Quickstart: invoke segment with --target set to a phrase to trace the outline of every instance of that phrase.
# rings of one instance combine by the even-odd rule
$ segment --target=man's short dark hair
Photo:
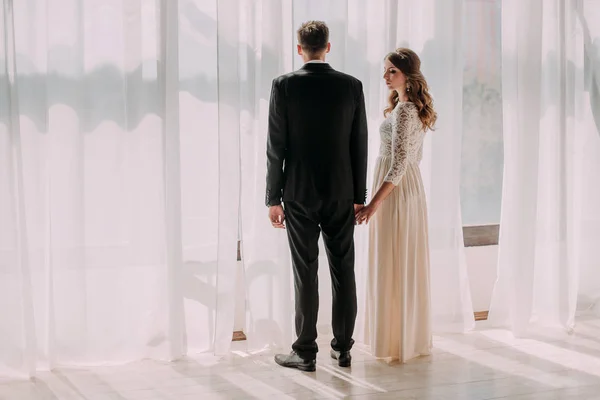
[[[319,53],[325,50],[329,41],[329,27],[322,21],[307,21],[301,25],[297,32],[298,42],[304,52],[311,56]]]

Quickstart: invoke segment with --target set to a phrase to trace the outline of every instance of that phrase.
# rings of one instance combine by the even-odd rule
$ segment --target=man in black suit
[[[295,323],[297,338],[289,355],[276,355],[275,360],[280,365],[312,372],[316,369],[318,296],[318,239],[322,230],[330,268],[333,296],[332,324],[334,337],[331,343],[331,355],[342,366],[351,366],[350,350],[354,342],[352,338],[357,311],[356,288],[354,269],[354,235],[355,214],[366,201],[367,140],[367,124],[362,84],[358,79],[335,70],[324,60],[330,49],[329,30],[325,23],[318,21],[308,21],[298,29],[298,54],[302,56],[305,63],[300,70],[278,77],[273,81],[270,103],[268,130],[266,204],[269,208],[269,218],[274,228],[287,228],[293,264],[295,288]]]

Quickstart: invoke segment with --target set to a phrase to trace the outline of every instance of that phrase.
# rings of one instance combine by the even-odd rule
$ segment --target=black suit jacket
[[[268,128],[266,206],[278,205],[283,201],[296,201],[306,203],[322,201],[353,200],[354,204],[364,204],[366,199],[366,183],[368,140],[366,114],[362,84],[358,79],[335,70],[327,63],[307,63],[299,70],[273,80],[270,104]]]

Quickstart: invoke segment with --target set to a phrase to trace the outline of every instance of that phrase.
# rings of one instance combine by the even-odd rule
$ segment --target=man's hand
[[[270,206],[269,209],[269,219],[271,223],[274,228],[285,229],[285,226],[284,222],[285,220],[285,216],[283,208],[281,205],[276,205],[274,206]]]
[[[362,204],[354,204],[354,210],[355,220],[355,224],[358,224],[357,218],[358,214],[365,206]]]
[[[361,209],[356,215],[356,223],[360,225],[360,224],[364,223],[368,224],[370,220],[377,210],[378,208],[378,204],[376,203],[370,203],[370,204],[362,208]]]
[[[354,204],[354,210],[355,216],[362,208],[366,207],[362,204]]]

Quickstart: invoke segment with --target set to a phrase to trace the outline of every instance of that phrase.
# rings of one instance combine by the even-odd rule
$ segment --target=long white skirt
[[[432,343],[430,301],[430,271],[427,210],[425,193],[418,164],[410,164],[400,183],[384,201],[369,223],[369,271],[366,298],[366,341],[375,357],[404,362],[416,357],[430,354]],[[375,169],[373,193],[378,190],[391,166],[391,157],[379,157]]]

